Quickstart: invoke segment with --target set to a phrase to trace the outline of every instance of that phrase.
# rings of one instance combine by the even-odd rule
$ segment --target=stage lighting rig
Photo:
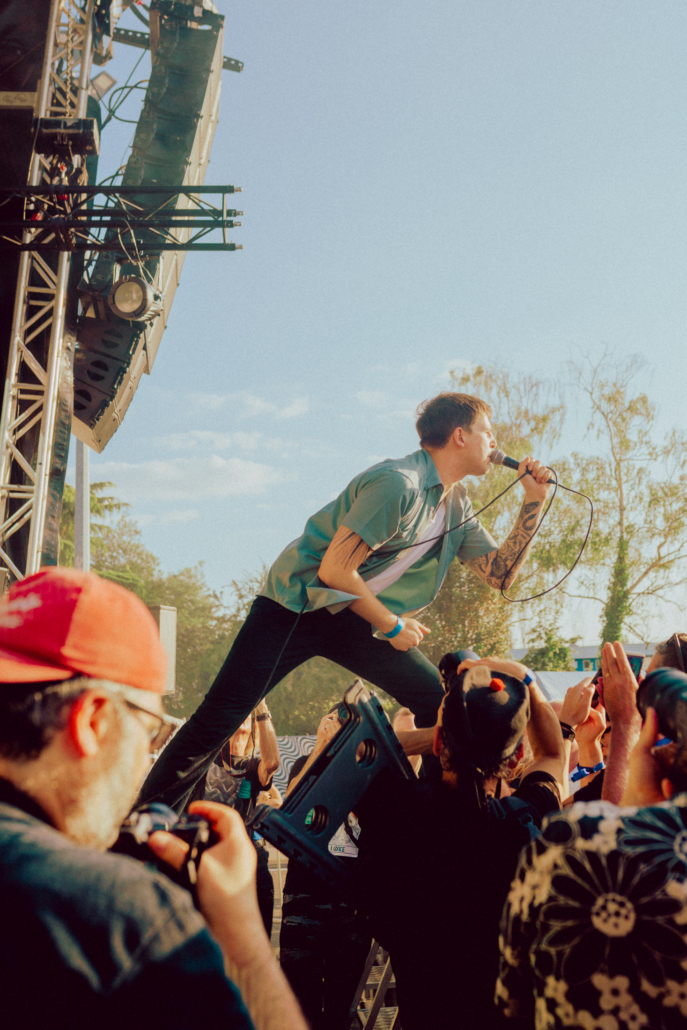
[[[98,125],[95,118],[42,118],[33,120],[34,151],[39,155],[98,156],[100,143]]]
[[[131,321],[151,321],[162,313],[162,297],[143,279],[134,275],[120,277],[113,285],[109,293],[107,301],[110,310],[120,318]]]
[[[228,235],[241,213],[227,206],[235,187],[203,185],[219,113],[222,68],[240,72],[243,63],[221,57],[224,21],[211,0],[152,0],[144,7],[147,36],[118,29],[118,20],[133,0],[11,0],[4,16],[5,35],[0,45],[0,97],[0,133],[9,144],[0,155],[0,369],[6,384],[0,422],[0,565],[18,579],[58,560],[60,511],[71,429],[81,442],[100,452],[121,424],[143,374],[151,373],[188,250],[224,252],[242,249]],[[113,54],[113,41],[151,48],[151,71],[123,177],[97,185],[101,99],[116,82],[106,71],[92,77],[92,63],[103,65]]]

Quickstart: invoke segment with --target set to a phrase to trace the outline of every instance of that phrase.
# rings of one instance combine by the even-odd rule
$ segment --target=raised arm
[[[301,770],[289,781],[285,795],[288,797],[324,749],[340,728],[341,724],[335,712],[331,712],[323,716],[318,727],[315,744]]]
[[[628,783],[630,755],[639,738],[641,727],[641,718],[636,706],[637,683],[622,645],[616,641],[615,645],[606,642],[602,648],[603,701],[611,726],[611,738],[602,791],[602,799],[619,805]]]
[[[391,632],[397,624],[397,617],[382,604],[367,586],[357,570],[372,551],[358,535],[345,527],[340,526],[325,553],[319,571],[319,578],[325,585],[357,596],[357,600],[351,603],[350,609],[384,633]],[[388,642],[397,650],[405,651],[419,644],[429,629],[414,619],[405,617],[404,628]]]
[[[548,480],[550,476],[550,470],[537,461],[527,457],[520,464],[517,474],[525,476],[521,481],[525,494],[525,498],[512,530],[504,543],[498,548],[478,558],[467,559],[464,564],[494,589],[510,588],[526,559],[531,548],[531,542],[540,520],[549,489]],[[529,471],[531,475],[523,475]]]
[[[527,729],[529,742],[532,750],[534,761],[526,768],[525,776],[535,771],[545,771],[553,775],[559,787],[561,800],[567,798],[568,768],[570,744],[564,741],[559,720],[536,682],[532,681],[529,685],[531,712]]]
[[[407,757],[429,754],[433,754],[434,727],[411,730],[396,730],[395,732]]]
[[[269,710],[264,700],[256,707],[256,716],[260,754],[260,762],[258,766],[258,775],[261,785],[266,786],[280,766],[280,757],[276,734]]]

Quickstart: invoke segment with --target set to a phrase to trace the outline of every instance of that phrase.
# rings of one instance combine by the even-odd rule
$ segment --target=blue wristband
[[[593,767],[585,767],[578,765],[575,770],[571,773],[569,778],[574,783],[591,774],[599,772],[605,768],[605,764],[603,760]]]
[[[528,669],[524,678],[523,683],[528,686],[535,681],[535,674],[529,669]]]
[[[383,634],[387,639],[391,639],[398,635],[404,627],[404,621],[399,617],[397,617],[397,623],[393,630],[388,633]]]

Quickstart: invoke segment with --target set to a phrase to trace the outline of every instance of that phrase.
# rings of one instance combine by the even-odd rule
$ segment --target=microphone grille
[[[496,465],[502,465],[505,457],[505,452],[500,449],[494,449],[490,454],[490,462]]]

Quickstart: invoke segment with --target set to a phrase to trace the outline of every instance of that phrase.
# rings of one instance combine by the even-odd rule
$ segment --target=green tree
[[[91,550],[94,554],[102,549],[104,538],[111,529],[109,522],[95,521],[102,518],[110,519],[114,513],[121,513],[130,506],[111,495],[107,495],[103,492],[114,488],[114,484],[106,481],[90,484],[90,512],[91,516],[90,533]],[[63,496],[60,529],[60,564],[64,566],[74,566],[75,514],[75,488],[65,483]]]
[[[432,629],[423,642],[422,650],[436,666],[445,653],[464,648],[472,649],[481,656],[507,656],[512,646],[511,635],[511,615],[508,603],[496,592],[458,562],[454,561],[450,568],[445,582],[438,596],[432,604],[419,618]]]
[[[591,411],[590,433],[601,445],[601,454],[584,460],[575,454],[574,461],[582,470],[580,484],[595,500],[596,519],[591,558],[582,569],[582,596],[596,600],[602,607],[602,642],[622,638],[625,630],[646,640],[645,622],[655,600],[672,601],[676,589],[687,583],[687,438],[676,430],[656,439],[656,407],[634,381],[644,373],[644,360],[636,355],[619,362],[606,353],[595,363],[590,359],[570,364],[573,381],[589,400]]]
[[[188,717],[199,704],[218,671],[240,623],[225,608],[219,595],[208,587],[202,565],[169,574],[162,574],[158,558],[144,546],[140,530],[126,512],[128,505],[104,491],[115,489],[112,483],[96,483],[91,486],[91,513],[101,520],[91,520],[91,551],[93,571],[132,590],[148,605],[164,604],[177,608],[177,657],[175,694],[166,701],[167,708],[174,715]],[[66,486],[60,533],[62,565],[73,565],[74,545],[74,489]],[[101,521],[117,515],[116,521]]]
[[[578,642],[579,638],[565,640],[554,630],[546,626],[540,626],[533,634],[533,643],[522,659],[523,664],[536,671],[573,671],[575,667],[572,655],[572,648]]]

